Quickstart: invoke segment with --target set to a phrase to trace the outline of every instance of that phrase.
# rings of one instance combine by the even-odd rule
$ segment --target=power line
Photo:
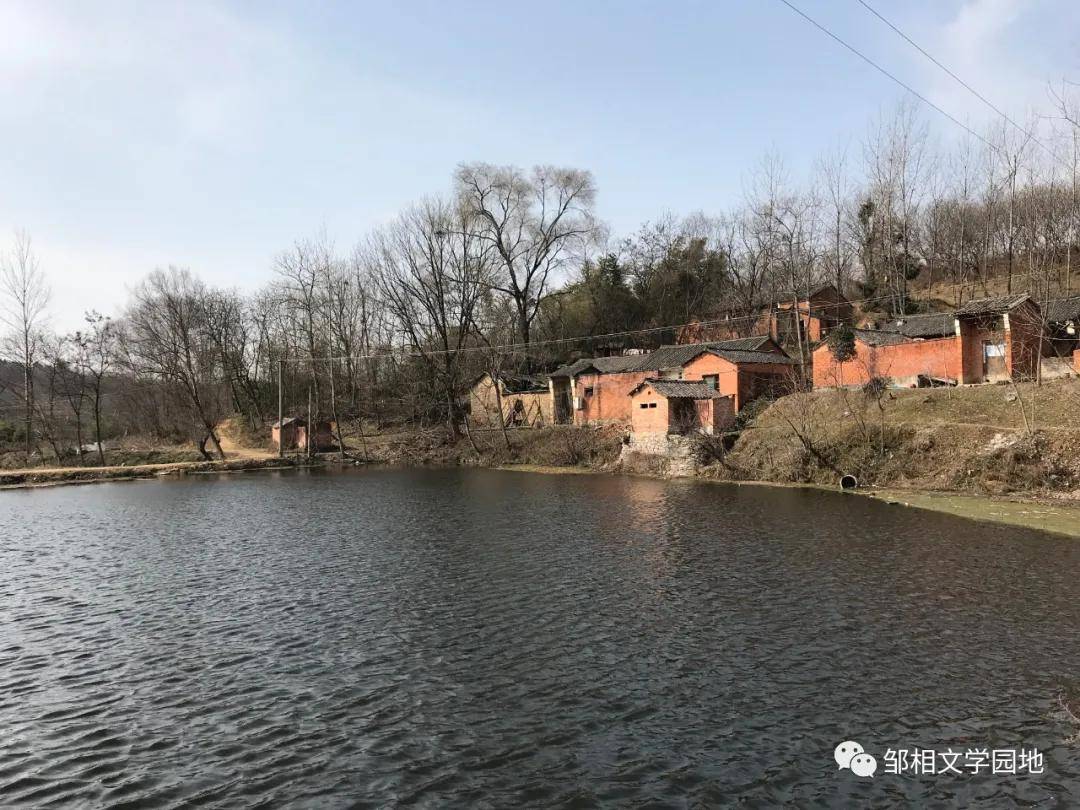
[[[424,351],[393,351],[362,355],[345,355],[335,356],[278,358],[279,362],[292,363],[325,362],[427,356],[479,352],[526,350],[541,346],[601,340],[619,337],[626,337],[694,327],[722,326],[757,321],[768,311],[763,309],[756,314],[729,317],[712,320],[691,322],[615,332],[598,335],[583,335],[522,343],[499,344]],[[894,292],[885,295],[848,300],[842,303],[819,305],[813,308],[819,310],[837,309],[848,305],[863,304],[894,299]],[[975,282],[954,282],[936,285],[937,290],[973,287]],[[1030,273],[1014,274],[1013,279],[1032,277],[1043,273],[1034,271]],[[944,313],[926,313],[931,314],[948,314]]]
[[[788,0],[778,0],[815,27],[904,89],[919,100],[924,103],[983,143],[994,152],[1001,152],[996,146],[980,134],[935,103],[927,98],[862,52],[807,14]]]
[[[763,313],[751,315],[731,317],[707,321],[697,321],[594,335],[583,335],[522,343],[501,344],[426,351],[396,352],[362,355],[351,355],[316,357],[278,358],[282,362],[290,363],[325,362],[348,360],[364,360],[399,357],[415,357],[419,356],[529,349],[541,346],[633,336],[686,328],[733,324],[759,320]],[[863,303],[890,299],[895,296],[891,294],[847,302],[847,304]],[[838,308],[846,304],[834,304],[832,305],[819,305],[817,309]]]
[[[1056,160],[1062,162],[1060,156],[1038,139],[1033,132],[1020,125],[962,78],[918,44],[895,24],[885,17],[865,0],[857,0],[860,4],[925,57],[959,84],[995,113],[1021,132]]]

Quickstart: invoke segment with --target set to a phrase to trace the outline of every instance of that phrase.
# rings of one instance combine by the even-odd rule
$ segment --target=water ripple
[[[1031,532],[979,525],[849,497],[644,480],[468,471],[369,471],[352,474],[289,474],[0,493],[0,806],[31,807],[653,806],[1057,803],[1080,800],[1080,755],[1054,699],[1080,672],[1080,545]],[[1045,775],[951,779],[886,776],[863,782],[834,769],[832,747],[850,737],[881,753],[885,747],[1039,747],[1047,757]]]

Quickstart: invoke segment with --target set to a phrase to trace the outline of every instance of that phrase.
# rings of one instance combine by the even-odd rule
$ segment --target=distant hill
[[[12,362],[0,359],[0,418],[4,417],[10,410],[10,406],[17,406],[21,401],[22,377],[23,373],[20,365]]]

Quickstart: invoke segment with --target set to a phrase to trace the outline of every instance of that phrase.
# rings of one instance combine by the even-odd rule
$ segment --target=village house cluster
[[[515,377],[496,380],[488,373],[475,382],[470,395],[471,414],[475,422],[526,425],[611,423],[625,425],[637,439],[692,433],[714,433],[731,427],[740,411],[760,396],[772,398],[809,386],[824,388],[860,386],[877,377],[899,387],[966,385],[1080,373],[1080,295],[1040,303],[1027,293],[969,301],[954,312],[912,316],[884,322],[855,321],[854,306],[831,285],[822,285],[803,298],[774,303],[755,316],[750,337],[738,337],[735,321],[684,327],[676,343],[645,353],[583,358],[558,368],[545,377]],[[827,336],[841,325],[849,326],[854,337],[853,355],[840,362]]]

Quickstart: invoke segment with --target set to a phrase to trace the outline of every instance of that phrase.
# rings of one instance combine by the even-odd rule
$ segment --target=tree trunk
[[[332,358],[330,361],[329,378],[331,401],[331,412],[335,425],[335,429],[339,452],[338,453],[340,462],[344,462],[345,456],[345,448],[342,436],[336,401],[336,393],[334,368]]]
[[[497,409],[499,416],[500,426],[506,448],[508,452],[512,451],[506,428],[506,423],[507,415],[504,415],[503,410],[501,391],[501,384],[499,380],[493,376],[492,378],[496,397]]]
[[[100,466],[105,466],[105,459],[102,442],[101,425],[100,393],[96,391],[94,402],[95,438]]]
[[[25,418],[25,449],[27,464],[29,464],[33,448],[33,405],[34,401],[33,388],[33,365],[27,352],[24,356],[24,396]]]

